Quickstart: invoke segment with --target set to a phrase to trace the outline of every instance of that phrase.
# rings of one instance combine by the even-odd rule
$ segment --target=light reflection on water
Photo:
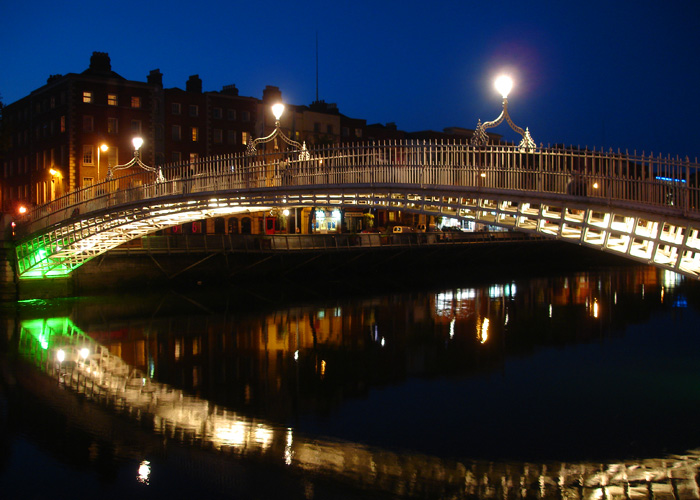
[[[650,487],[688,490],[691,498],[699,456],[687,450],[698,445],[696,431],[682,431],[674,439],[688,447],[667,449],[674,454],[639,455],[656,450],[653,442],[627,447],[623,440],[587,461],[587,440],[598,446],[615,440],[602,429],[635,415],[634,411],[615,418],[604,409],[630,392],[628,406],[637,403],[635,387],[618,391],[598,384],[610,374],[624,384],[625,374],[612,371],[606,354],[659,335],[639,334],[639,342],[625,333],[639,325],[674,325],[679,348],[697,347],[697,343],[682,343],[685,325],[675,311],[689,307],[684,282],[660,272],[647,269],[615,273],[585,274],[426,292],[342,300],[250,313],[206,302],[208,313],[184,310],[182,301],[172,300],[171,311],[158,305],[158,314],[150,314],[144,300],[130,318],[123,313],[124,305],[78,303],[64,321],[25,322],[24,334],[38,327],[33,348],[37,365],[83,396],[118,413],[128,415],[155,435],[211,452],[210,461],[218,455],[275,464],[359,488],[418,498],[483,496],[572,495],[596,497],[640,491],[648,497]],[[92,380],[79,361],[56,369],[43,325],[85,333],[132,369],[121,385],[113,379]],[[604,364],[575,377],[562,365],[589,362],[599,357]],[[141,461],[137,480],[145,484],[158,472],[154,465]],[[573,428],[560,421],[559,415],[590,414],[571,419]],[[466,392],[474,397],[468,404],[453,402]],[[536,378],[531,373],[537,369],[553,371]],[[698,350],[689,354],[683,361],[698,360]],[[590,346],[604,351],[591,357]],[[581,392],[583,397],[571,397],[566,391]],[[483,456],[485,450],[496,450],[496,456]],[[592,388],[580,380],[590,376]],[[629,425],[634,433],[645,427]],[[602,426],[587,423],[599,418]],[[524,385],[513,389],[516,379]]]

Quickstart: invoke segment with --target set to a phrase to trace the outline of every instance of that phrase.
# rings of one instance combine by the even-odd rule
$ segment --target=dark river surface
[[[2,498],[614,498],[696,498],[700,442],[700,283],[655,268],[631,266],[588,270],[560,271],[510,279],[504,276],[410,289],[376,291],[354,286],[312,290],[300,283],[298,293],[259,286],[247,289],[203,289],[22,302],[6,313],[7,337],[2,339],[0,487]],[[101,360],[87,362],[74,353],[88,345],[91,359],[102,346]],[[96,379],[89,366],[111,371],[112,379]],[[66,360],[57,361],[58,345],[66,346]]]

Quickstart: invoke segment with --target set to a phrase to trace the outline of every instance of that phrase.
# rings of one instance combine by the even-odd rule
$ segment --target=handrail
[[[457,142],[386,141],[382,142],[320,146],[309,150],[309,159],[300,160],[293,152],[258,153],[254,155],[238,154],[215,156],[166,165],[161,168],[162,176],[143,171],[109,179],[94,185],[70,192],[46,204],[32,208],[18,222],[18,235],[49,227],[86,211],[91,212],[145,199],[176,195],[188,195],[195,191],[211,193],[235,190],[261,190],[284,187],[360,186],[371,187],[392,185],[420,189],[440,187],[512,190],[575,196],[607,203],[619,201],[630,202],[646,207],[671,208],[686,217],[700,215],[700,193],[699,164],[688,159],[580,149],[542,148],[535,152],[526,152],[513,145],[478,146]]]

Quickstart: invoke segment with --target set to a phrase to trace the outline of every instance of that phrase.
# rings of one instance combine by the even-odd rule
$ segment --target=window
[[[141,97],[137,96],[132,96],[131,99],[131,107],[134,108],[141,108]]]
[[[250,113],[247,111],[243,111],[242,114],[242,121],[246,122],[250,121]]]
[[[197,161],[199,157],[200,156],[196,153],[190,153],[190,157],[189,159],[190,163],[193,163]]]
[[[250,135],[249,133],[244,131],[243,133],[242,131],[242,143],[243,145],[247,145],[250,139]]]
[[[91,145],[83,145],[83,165],[93,165],[93,146]]]
[[[118,104],[118,96],[115,94],[108,94],[107,100],[107,104],[110,106],[117,106]]]
[[[110,134],[117,134],[118,132],[118,119],[116,118],[108,118],[107,123],[107,132]]]
[[[172,140],[177,141],[181,140],[181,129],[180,125],[173,125],[172,128]]]
[[[199,135],[198,132],[198,128],[196,127],[192,127],[191,132],[192,141],[195,142],[199,141],[198,140]]]
[[[139,134],[141,133],[141,121],[139,120],[132,120],[131,123],[131,128],[132,132]]]
[[[212,109],[212,117],[215,119],[221,119],[222,117],[222,108],[216,107]]]
[[[233,145],[237,144],[237,135],[235,130],[228,130],[227,133],[227,144],[232,145]]]
[[[92,92],[88,91],[84,91],[83,94],[83,103],[92,103],[93,95],[92,97]]]
[[[214,143],[220,144],[223,143],[223,131],[220,129],[213,129],[212,135],[213,135],[212,139]]]
[[[180,103],[172,103],[171,108],[171,110],[172,114],[176,115],[180,115],[181,113],[181,107]]]
[[[60,118],[60,132],[62,132],[62,133],[66,131],[66,119],[65,115],[62,115]]]
[[[234,109],[227,109],[227,119],[230,120],[236,120],[236,110]]]
[[[327,134],[333,134],[333,126],[332,124],[328,124],[327,127]]]
[[[91,177],[84,177],[82,187],[89,187],[93,185],[93,180],[95,180]]]
[[[360,128],[356,128],[355,131],[355,137],[360,138],[362,137],[362,129]]]
[[[55,96],[51,96],[50,99],[50,108],[53,109],[56,107],[56,100]]]
[[[189,105],[189,115],[192,117],[197,117],[198,115],[198,105]]]
[[[94,128],[94,121],[93,116],[88,115],[84,115],[83,118],[83,131],[86,132],[93,132]]]
[[[341,134],[343,137],[347,137],[351,134],[350,133],[349,127],[341,127]]]
[[[321,125],[319,122],[314,122],[314,132],[318,133],[319,131],[320,133]]]

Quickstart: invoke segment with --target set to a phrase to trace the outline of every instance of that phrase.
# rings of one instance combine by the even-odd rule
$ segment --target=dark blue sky
[[[144,81],[150,69],[161,69],[166,87],[183,87],[189,75],[199,74],[205,90],[219,90],[226,84],[236,84],[241,94],[260,98],[265,85],[280,86],[286,103],[309,104],[316,98],[316,38],[318,34],[319,98],[337,104],[342,113],[374,123],[396,122],[398,128],[410,131],[458,126],[474,128],[478,120],[493,120],[500,112],[500,98],[491,84],[498,71],[509,70],[516,82],[509,98],[509,111],[516,125],[528,127],[536,142],[625,149],[693,157],[700,156],[700,134],[697,121],[700,109],[700,1],[524,1],[384,0],[281,2],[198,1],[100,2],[38,0],[31,2],[2,2],[0,9],[0,94],[7,105],[43,85],[50,74],[80,72],[87,68],[92,51],[109,52],[114,70],[129,79]],[[505,123],[493,131],[515,139]]]

